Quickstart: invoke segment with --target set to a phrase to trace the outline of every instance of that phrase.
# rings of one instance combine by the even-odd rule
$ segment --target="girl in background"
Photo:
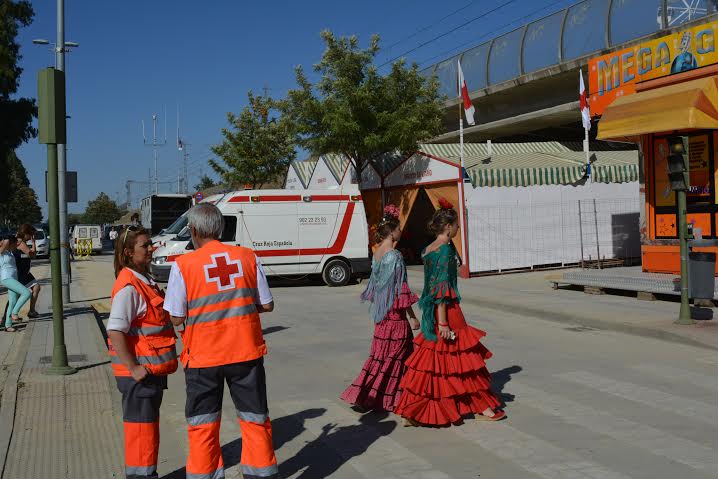
[[[438,209],[433,216],[428,229],[437,237],[425,250],[422,255],[424,263],[424,287],[419,304],[422,310],[421,332],[414,341],[416,348],[406,362],[407,370],[401,382],[402,395],[395,412],[405,418],[405,425],[447,426],[461,421],[464,415],[475,414],[477,419],[495,421],[505,418],[505,413],[497,410],[501,403],[490,389],[491,377],[484,362],[492,355],[479,341],[486,333],[467,324],[460,308],[461,299],[457,288],[458,266],[457,253],[451,242],[459,230],[458,215],[449,202],[442,198]]]
[[[341,396],[343,400],[355,406],[356,410],[393,411],[400,397],[399,384],[405,370],[404,362],[412,351],[413,329],[419,329],[419,324],[411,307],[418,299],[411,291],[408,285],[406,268],[401,253],[394,248],[401,237],[398,209],[393,205],[389,205],[385,208],[383,218],[376,227],[375,239],[377,246],[373,256],[371,277],[361,299],[370,303],[369,314],[375,325],[370,354],[358,376]],[[407,313],[411,320],[411,326],[407,319]]]
[[[31,291],[18,281],[18,272],[14,254],[17,247],[17,238],[14,234],[0,240],[0,282],[8,291],[8,300],[7,311],[5,317],[5,332],[14,332],[17,330],[12,326],[13,321],[17,322],[21,321],[18,315],[21,309],[31,296]]]

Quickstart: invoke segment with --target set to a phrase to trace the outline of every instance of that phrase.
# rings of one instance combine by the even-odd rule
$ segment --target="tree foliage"
[[[294,126],[299,137],[299,145],[317,155],[332,153],[343,154],[351,160],[359,172],[370,159],[380,155],[397,151],[403,154],[413,153],[421,142],[436,136],[441,130],[441,99],[438,94],[438,80],[420,75],[416,63],[408,68],[403,60],[395,62],[387,75],[380,75],[374,62],[379,51],[379,36],[373,36],[368,48],[362,49],[356,36],[336,38],[330,31],[323,31],[321,35],[326,44],[326,49],[319,63],[314,66],[314,72],[320,75],[318,81],[313,85],[300,65],[295,71],[298,88],[291,90],[282,105],[283,112]]]
[[[212,151],[220,158],[224,164],[210,159],[210,165],[221,177],[224,183],[233,187],[242,187],[249,184],[252,188],[261,188],[264,184],[276,181],[285,174],[290,163],[295,157],[295,138],[290,127],[285,118],[273,115],[278,104],[270,97],[256,96],[250,91],[248,95],[248,104],[238,116],[230,112],[226,115],[231,128],[221,129],[225,140],[220,144],[212,147]]]
[[[68,226],[74,226],[78,224],[83,224],[84,222],[84,215],[80,213],[68,213],[67,218],[67,222]]]
[[[195,190],[199,192],[200,192],[209,188],[211,188],[217,185],[214,180],[207,175],[205,174],[200,178],[199,183],[195,186]]]
[[[7,171],[11,166],[12,159],[10,155],[16,148],[36,135],[36,131],[32,127],[32,119],[37,113],[34,100],[26,98],[12,98],[18,89],[19,79],[23,70],[18,66],[21,59],[19,46],[16,40],[19,28],[30,24],[34,15],[32,7],[29,1],[0,0],[0,171]],[[5,175],[0,175],[0,203],[6,203],[11,196],[25,195],[20,191],[15,191],[10,188],[10,179]]]
[[[112,199],[106,194],[106,193],[102,192],[94,199],[88,202],[88,205],[83,216],[83,222],[90,224],[104,224],[111,223],[119,219],[124,213]]]
[[[38,198],[35,192],[30,186],[30,184],[25,167],[15,153],[11,152],[6,157],[4,163],[5,167],[2,175],[7,185],[9,194],[5,201],[0,202],[0,223],[10,226],[15,226],[25,223],[38,223],[42,221],[42,212],[38,202]]]

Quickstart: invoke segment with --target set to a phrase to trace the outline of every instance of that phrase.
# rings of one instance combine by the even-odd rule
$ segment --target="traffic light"
[[[688,137],[682,136],[673,136],[668,138],[669,154],[667,159],[668,165],[668,175],[672,191],[685,191],[690,187],[689,172]]]

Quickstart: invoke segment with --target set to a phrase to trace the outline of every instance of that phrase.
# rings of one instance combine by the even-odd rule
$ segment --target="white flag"
[[[591,128],[590,112],[587,100],[587,97],[583,77],[581,69],[580,71],[580,86],[579,90],[580,96],[580,106],[583,126],[585,130],[590,130]]]

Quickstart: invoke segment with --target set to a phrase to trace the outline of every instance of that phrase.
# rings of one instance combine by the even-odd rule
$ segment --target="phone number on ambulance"
[[[326,225],[327,223],[327,218],[325,217],[300,217],[299,220],[299,224],[302,225]]]

